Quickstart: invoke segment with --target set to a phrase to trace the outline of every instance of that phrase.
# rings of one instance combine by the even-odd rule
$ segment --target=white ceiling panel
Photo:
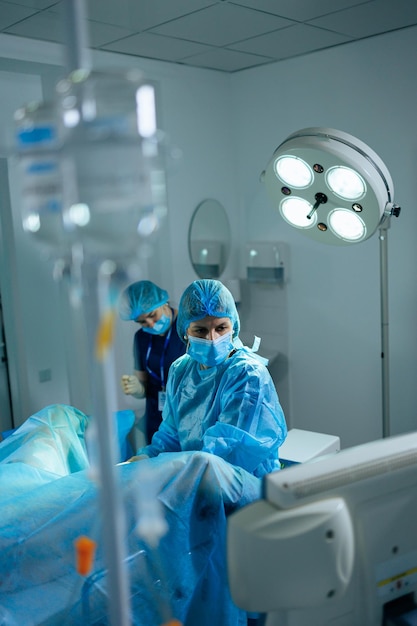
[[[355,38],[361,38],[370,36],[405,27],[411,24],[417,24],[417,0],[380,0],[376,2],[371,2],[309,21],[311,25],[330,29],[337,32],[346,34]]]
[[[285,27],[291,24],[290,21],[273,15],[225,3],[215,5],[206,9],[173,21],[152,30],[156,33],[187,39],[195,40],[215,46],[224,46],[251,37]]]
[[[25,19],[32,15],[37,13],[32,9],[11,3],[1,2],[0,5],[0,32],[6,29],[12,25]]]
[[[323,49],[347,42],[350,38],[340,34],[303,24],[296,24],[285,29],[243,41],[230,47],[233,49],[262,55],[272,57],[278,60],[298,56],[310,51]]]
[[[34,15],[29,19],[20,20],[4,31],[7,33],[31,38],[63,43],[63,25],[61,20],[59,14],[48,11],[44,11]]]
[[[86,5],[88,17],[93,20],[133,28],[138,32],[142,32],[151,28],[190,14],[215,4],[215,0],[87,0]]]
[[[223,48],[218,49],[211,49],[206,53],[193,56],[183,60],[184,63],[198,67],[212,68],[215,67],[220,70],[227,72],[234,72],[251,67],[262,65],[269,62],[273,59],[267,57],[239,52]]]
[[[162,37],[156,34],[148,33],[143,33],[134,35],[108,45],[103,46],[103,49],[127,54],[140,56],[162,60],[170,60],[176,62],[184,58],[210,49],[209,47],[193,42],[167,37]]]
[[[320,16],[336,12],[342,9],[348,8],[358,4],[371,1],[369,0],[288,0],[231,0],[232,3],[276,15],[296,21],[305,21]]]
[[[230,73],[305,54],[399,29],[417,25],[417,0],[283,0],[85,0],[89,47],[198,67],[203,67]],[[0,0],[0,32],[35,39],[63,43],[65,31],[64,0]]]

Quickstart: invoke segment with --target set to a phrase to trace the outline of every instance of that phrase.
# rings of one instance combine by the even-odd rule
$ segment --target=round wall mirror
[[[190,260],[195,271],[199,278],[205,278],[218,279],[225,269],[229,254],[231,237],[229,221],[225,209],[216,199],[206,199],[197,206],[192,217],[189,229],[188,243]]]

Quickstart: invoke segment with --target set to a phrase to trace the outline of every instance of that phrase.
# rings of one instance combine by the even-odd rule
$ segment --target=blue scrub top
[[[148,375],[148,379],[146,389],[146,412],[147,436],[148,442],[162,421],[162,413],[158,409],[158,392],[165,388],[167,383],[169,369],[172,362],[185,353],[185,345],[178,336],[177,329],[177,320],[175,319],[168,342],[166,342],[167,335],[155,335],[147,333],[140,329],[135,333],[133,346],[134,364],[135,371],[147,371]],[[163,374],[161,379],[161,367],[162,366]]]

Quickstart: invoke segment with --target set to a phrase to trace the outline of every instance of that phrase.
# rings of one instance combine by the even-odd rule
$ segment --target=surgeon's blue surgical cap
[[[208,279],[194,281],[187,287],[181,297],[179,305],[177,321],[177,330],[181,339],[185,342],[186,332],[190,324],[207,316],[220,317],[228,317],[232,321],[233,327],[233,338],[238,336],[240,328],[240,322],[234,299],[231,293],[220,281]]]
[[[122,320],[135,320],[141,315],[149,313],[159,307],[168,302],[169,298],[168,292],[159,287],[151,281],[143,280],[131,284],[122,292],[119,305],[119,315]]]

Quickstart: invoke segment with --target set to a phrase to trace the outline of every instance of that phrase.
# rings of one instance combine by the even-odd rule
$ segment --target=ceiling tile
[[[265,62],[271,62],[274,60],[265,57],[238,52],[226,49],[212,49],[208,52],[191,57],[186,59],[186,63],[193,66],[229,72],[233,72],[265,64]]]
[[[278,3],[277,0],[230,0],[231,3],[263,11],[297,21],[304,21],[356,5],[368,0],[295,0],[280,0]]]
[[[3,30],[16,23],[35,13],[35,11],[29,8],[7,2],[0,2],[0,30]]]
[[[246,8],[224,3],[220,3],[208,8],[168,23],[152,30],[152,32],[218,46],[228,45],[246,38],[287,26],[291,23],[290,21]]]
[[[30,18],[17,23],[5,31],[6,33],[37,39],[48,41],[63,43],[64,39],[63,25],[61,20],[59,14],[48,11],[37,13],[37,14]]]
[[[207,7],[214,4],[214,0],[87,0],[87,14],[89,19],[126,27],[141,32],[158,25]]]
[[[88,21],[87,35],[92,48],[108,50],[140,57],[160,59],[171,62],[232,72],[288,58],[394,30],[417,25],[417,0],[324,0],[85,0],[85,7],[80,0],[80,8],[85,8]],[[64,14],[67,0],[0,0],[0,32],[41,40],[64,43],[67,32]]]
[[[102,23],[90,21],[89,19],[88,24],[89,39],[91,47],[98,48],[115,41],[130,36],[134,32],[127,29]]]
[[[416,0],[376,0],[323,17],[310,21],[310,24],[346,34],[352,37],[361,38],[408,26],[411,24],[417,24],[417,4]]]
[[[57,3],[58,0],[7,0],[7,2],[0,2],[0,11],[3,12],[3,4],[11,3],[12,4],[19,5],[31,8],[38,10],[42,10],[50,7]]]
[[[268,34],[252,38],[234,45],[228,47],[232,49],[271,57],[278,60],[283,59],[347,42],[349,38],[345,36],[303,24],[298,25],[279,30]]]
[[[88,45],[94,48],[99,48],[104,45],[129,36],[134,34],[134,30],[120,27],[115,25],[98,22],[88,19],[87,22],[87,27]],[[63,33],[63,26],[66,15],[66,8],[63,2],[59,2],[47,12],[56,14],[58,16],[61,23],[61,30]]]
[[[198,43],[165,37],[149,33],[143,33],[134,35],[108,45],[103,45],[101,49],[163,60],[176,61],[200,52],[206,51],[209,47]]]

